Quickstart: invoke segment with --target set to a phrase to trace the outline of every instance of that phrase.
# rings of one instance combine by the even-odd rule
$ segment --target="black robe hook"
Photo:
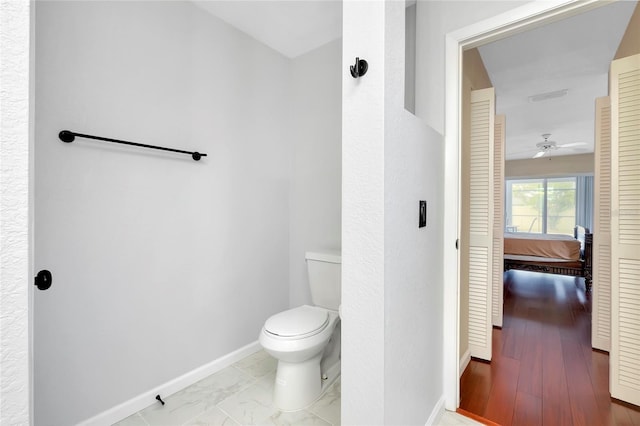
[[[366,60],[356,57],[355,61],[355,65],[351,66],[350,67],[350,71],[353,78],[357,78],[362,76],[365,75],[368,69],[368,64]]]

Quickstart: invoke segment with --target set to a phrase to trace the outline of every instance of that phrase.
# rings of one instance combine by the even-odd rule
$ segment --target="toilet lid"
[[[266,331],[272,334],[285,337],[289,337],[300,336],[316,332],[325,328],[329,321],[329,316],[326,310],[306,305],[282,312],[272,316],[266,322],[264,327]]]

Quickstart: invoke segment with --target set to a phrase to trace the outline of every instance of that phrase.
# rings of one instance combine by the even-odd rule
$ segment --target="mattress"
[[[504,233],[504,252],[505,256],[509,255],[524,256],[533,256],[545,258],[579,261],[581,252],[581,245],[580,241],[572,237],[566,235],[552,234],[509,233],[508,233]]]

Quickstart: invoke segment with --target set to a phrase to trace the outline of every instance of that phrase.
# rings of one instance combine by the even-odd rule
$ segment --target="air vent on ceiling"
[[[567,95],[568,91],[568,89],[564,89],[560,90],[534,95],[528,97],[529,102],[538,102],[550,99],[562,97]]]

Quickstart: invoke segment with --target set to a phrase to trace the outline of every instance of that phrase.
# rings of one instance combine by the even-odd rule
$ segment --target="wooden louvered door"
[[[495,106],[495,96],[493,88],[471,91],[470,126],[470,137],[467,149],[468,159],[467,185],[470,193],[466,196],[469,222],[468,248],[468,275],[466,279],[469,291],[469,348],[470,356],[491,361],[492,325],[492,263],[493,247],[492,230],[494,189],[493,185],[493,153]]]
[[[611,218],[610,214],[611,206],[611,109],[609,96],[596,99],[595,134],[595,144],[594,203],[593,256],[593,299],[592,322],[592,347],[601,350],[610,351],[611,321]]]
[[[611,174],[611,279],[612,319],[610,361],[610,391],[612,397],[640,406],[640,54],[612,61],[610,74],[611,120],[612,133],[611,146],[612,169]]]
[[[503,295],[504,243],[503,239],[504,235],[504,158],[506,127],[506,117],[503,115],[495,115],[493,155],[494,162],[493,177],[493,198],[494,202],[493,211],[493,248],[492,293],[492,325],[498,327],[502,327],[503,315]]]

